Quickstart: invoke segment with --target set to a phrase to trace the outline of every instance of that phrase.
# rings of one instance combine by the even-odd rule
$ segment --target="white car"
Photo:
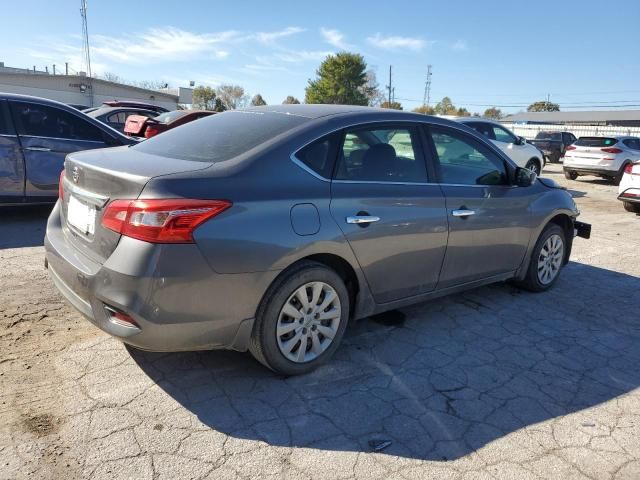
[[[566,149],[563,164],[564,175],[567,179],[574,180],[580,175],[593,175],[608,179],[616,185],[620,183],[626,166],[640,159],[640,138],[627,136],[620,136],[616,137],[581,137]]]
[[[541,171],[545,164],[545,155],[540,149],[529,143],[522,137],[517,136],[512,132],[497,122],[483,118],[473,117],[455,118],[455,120],[472,128],[489,139],[508,156],[520,167],[526,168],[540,175]]]
[[[625,210],[640,214],[640,161],[632,164],[630,163],[625,166],[623,175],[619,185],[619,194],[618,199],[622,201],[624,206]]]

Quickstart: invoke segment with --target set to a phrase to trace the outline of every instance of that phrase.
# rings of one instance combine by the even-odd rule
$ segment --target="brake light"
[[[102,226],[125,236],[153,243],[193,243],[193,233],[196,228],[207,220],[214,217],[230,207],[232,203],[225,200],[162,199],[164,200],[148,199],[150,200],[113,200],[107,206],[102,218]]]
[[[64,186],[65,170],[63,169],[60,175],[59,180],[58,198],[61,200],[65,199],[64,198]]]
[[[565,151],[576,150],[576,147],[572,145],[570,145],[566,147]]]
[[[626,164],[624,168],[624,173],[628,174],[632,174],[633,164],[629,164],[631,163],[627,164]]]
[[[601,148],[601,151],[608,153],[617,154],[624,152],[621,149],[613,147],[609,147],[607,148]]]
[[[161,131],[157,126],[153,125],[148,125],[146,129],[144,134],[145,138],[150,138],[160,133],[161,133]]]

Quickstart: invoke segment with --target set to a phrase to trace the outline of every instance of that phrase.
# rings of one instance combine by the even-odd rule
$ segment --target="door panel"
[[[13,121],[20,139],[24,161],[25,193],[26,197],[56,197],[59,178],[67,154],[81,150],[106,147],[105,133],[80,115],[56,106],[22,101],[10,101],[9,104]]]
[[[471,136],[449,127],[429,127],[429,137],[432,141],[432,149],[442,190],[445,195],[449,229],[448,244],[438,288],[444,288],[473,281],[516,270],[523,260],[529,242],[530,232],[530,188],[510,186],[508,165],[494,150]]]
[[[331,214],[345,235],[364,273],[376,302],[383,303],[433,290],[437,283],[446,247],[447,237],[447,224],[445,202],[440,189],[437,185],[404,185],[342,182],[334,181],[332,187]],[[364,225],[347,223],[347,217],[359,215],[379,217],[378,221]]]
[[[529,194],[526,188],[503,186],[464,186],[442,185],[449,217],[449,234],[447,251],[438,287],[444,288],[516,270],[524,259],[530,236]],[[471,210],[474,214],[464,217],[453,216],[453,210]]]

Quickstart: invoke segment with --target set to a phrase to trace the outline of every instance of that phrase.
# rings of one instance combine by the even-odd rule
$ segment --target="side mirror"
[[[537,178],[537,174],[527,168],[517,167],[515,173],[515,180],[516,178],[515,184],[520,187],[529,187],[534,183]]]
[[[515,144],[518,145],[524,145],[526,143],[526,139],[524,137],[520,136],[518,137],[517,138]]]

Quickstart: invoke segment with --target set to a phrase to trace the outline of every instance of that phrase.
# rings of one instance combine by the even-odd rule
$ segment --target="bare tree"
[[[244,107],[247,103],[248,99],[243,87],[236,85],[220,85],[216,90],[216,95],[228,110],[230,110]]]
[[[368,97],[368,106],[380,106],[386,99],[384,94],[379,88],[379,84],[376,75],[375,70],[369,68],[366,72],[366,84],[362,87],[363,93]]]

